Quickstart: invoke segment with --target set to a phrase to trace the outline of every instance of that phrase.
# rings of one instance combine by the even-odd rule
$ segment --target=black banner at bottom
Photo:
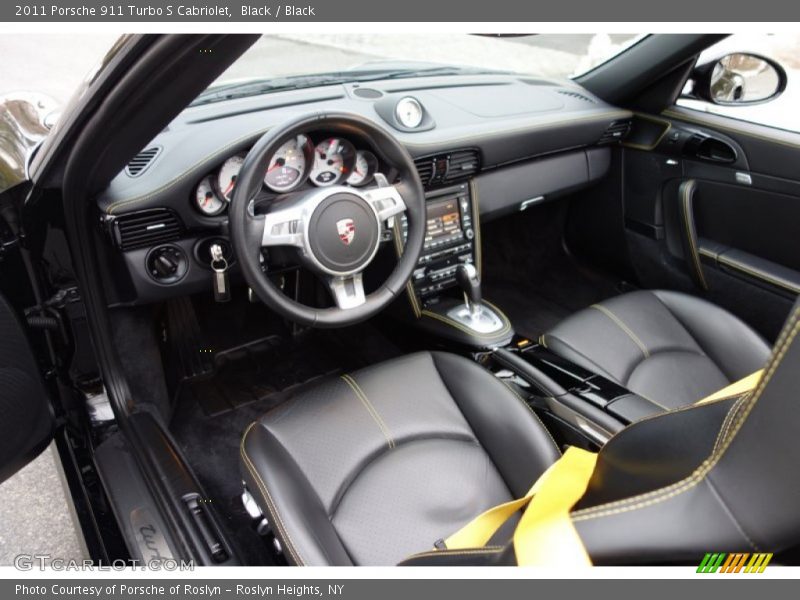
[[[706,591],[712,579],[715,593],[725,594],[726,600],[753,595],[758,585],[758,593],[763,594],[767,589],[778,593],[796,586],[796,581],[737,576],[724,577],[717,574],[688,579],[656,580],[650,579],[628,580],[600,579],[490,579],[419,580],[411,579],[342,579],[276,580],[269,579],[173,580],[51,579],[4,580],[0,584],[0,597],[4,599],[88,600],[98,598],[105,600],[158,599],[183,600],[255,600],[283,598],[298,600],[313,598],[328,600],[419,600],[423,598],[494,599],[545,597],[576,597],[581,594],[594,600],[601,598],[645,597],[649,600],[674,600],[677,595],[691,595],[700,589]]]

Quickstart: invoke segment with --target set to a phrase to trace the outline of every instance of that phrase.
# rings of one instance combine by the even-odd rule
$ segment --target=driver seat
[[[480,549],[430,552],[438,540],[446,538],[489,507],[523,496],[541,473],[559,457],[559,448],[529,406],[502,382],[470,360],[449,354],[424,352],[403,357],[325,382],[265,415],[247,429],[241,442],[242,471],[246,487],[268,520],[290,563],[302,565],[476,564],[514,564],[513,548],[509,543],[513,521],[495,535],[496,543]],[[798,391],[800,387],[800,299],[795,305],[761,379],[754,391],[676,409],[636,422],[612,438],[601,451],[587,491],[570,516],[595,564],[655,563],[697,561],[707,552],[776,552],[798,545],[800,481],[791,471],[800,461]]]

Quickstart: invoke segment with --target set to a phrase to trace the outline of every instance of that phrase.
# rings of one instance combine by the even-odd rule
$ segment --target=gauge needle
[[[223,195],[227,197],[233,188],[235,184],[236,178],[232,177],[230,182],[226,189],[224,190]]]

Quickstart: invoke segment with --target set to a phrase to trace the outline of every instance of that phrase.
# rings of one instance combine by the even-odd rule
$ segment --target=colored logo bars
[[[697,569],[697,573],[741,573],[763,573],[773,556],[773,553],[756,553],[752,554],[748,553],[706,553],[703,559]]]

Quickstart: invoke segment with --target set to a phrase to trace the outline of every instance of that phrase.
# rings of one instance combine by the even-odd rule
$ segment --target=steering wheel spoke
[[[263,233],[261,243],[262,247],[277,246],[291,246],[300,248],[304,246],[304,225],[305,214],[302,206],[297,205],[271,212],[265,215]]]
[[[363,279],[361,271],[347,276],[330,276],[326,279],[330,290],[338,308],[344,310],[355,308],[365,303],[366,299],[363,283]]]
[[[368,203],[372,206],[377,214],[380,221],[385,222],[392,217],[402,213],[406,210],[406,205],[396,186],[388,185],[381,185],[363,191],[363,194]]]

